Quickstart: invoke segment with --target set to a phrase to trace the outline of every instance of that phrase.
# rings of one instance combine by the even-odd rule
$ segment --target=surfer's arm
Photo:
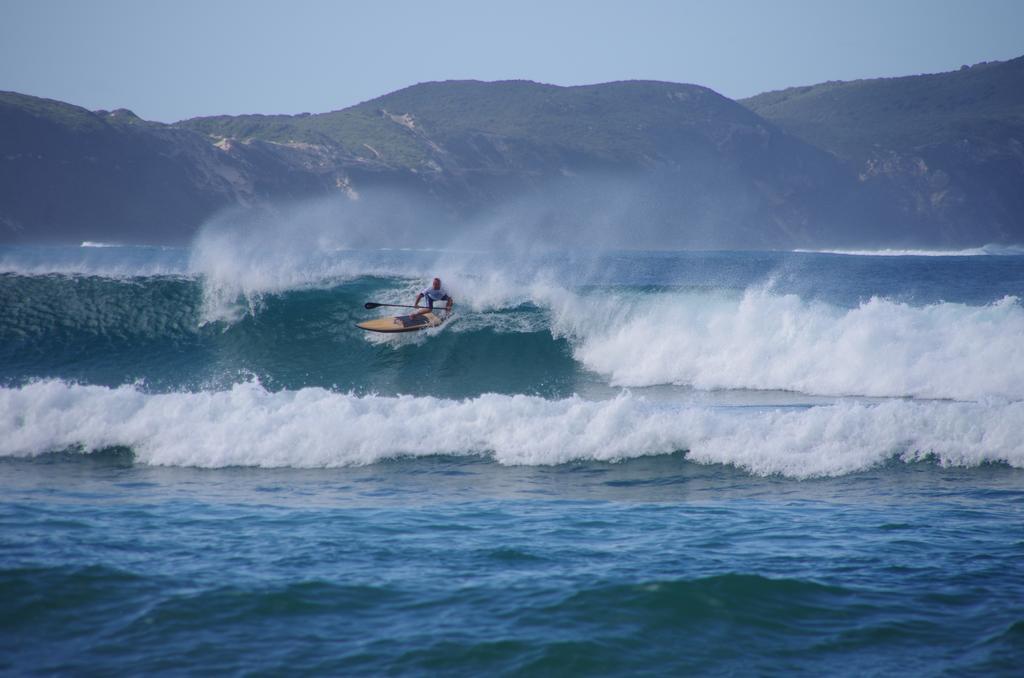
[[[417,294],[417,295],[414,302],[414,307],[418,307],[420,301],[423,297],[424,296],[422,292],[421,292]]]

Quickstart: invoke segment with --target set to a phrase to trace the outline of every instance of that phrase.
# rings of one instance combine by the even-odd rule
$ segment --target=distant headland
[[[979,64],[948,73],[821,84],[775,91],[736,102],[698,85],[643,81],[564,87],[521,81],[449,81],[418,84],[342,110],[319,114],[215,116],[164,124],[142,120],[129,110],[91,111],[66,103],[9,92],[0,93],[0,243],[60,243],[86,240],[178,244],[188,242],[205,220],[223,209],[332,197],[345,201],[385,200],[399,194],[450,224],[471,224],[504,203],[533,200],[552,205],[547,217],[584,232],[597,214],[612,215],[628,237],[633,223],[656,224],[657,242],[635,241],[636,246],[751,249],[795,247],[892,246],[956,247],[1024,243],[1024,56],[1020,59]]]

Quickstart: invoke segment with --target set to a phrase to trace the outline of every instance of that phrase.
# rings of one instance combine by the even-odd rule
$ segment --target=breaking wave
[[[784,390],[814,395],[930,398],[964,400],[989,398],[1024,399],[1024,307],[1014,295],[983,304],[941,302],[922,305],[876,296],[849,307],[776,291],[770,284],[734,289],[652,286],[570,286],[556,276],[537,273],[527,282],[512,280],[496,272],[452,272],[445,277],[458,302],[456,319],[439,331],[413,338],[370,335],[354,328],[354,322],[373,315],[361,309],[363,300],[411,303],[418,279],[373,277],[354,267],[348,279],[311,277],[317,284],[281,280],[281,292],[266,282],[212,296],[207,278],[161,276],[125,279],[0,275],[0,377],[9,385],[36,377],[65,377],[110,384],[141,379],[193,391],[201,383],[223,384],[216,371],[257,375],[279,388],[322,386],[344,390],[383,389],[384,394],[410,392],[403,384],[422,382],[424,387],[411,392],[466,396],[492,391],[570,395],[573,383],[596,380],[619,389],[669,385],[700,389]],[[438,390],[430,391],[421,377],[427,370]],[[213,297],[222,303],[214,321],[210,316]],[[543,384],[558,382],[558,390],[544,390]],[[534,391],[517,373],[538,384]],[[511,380],[505,389],[498,378]]]
[[[971,399],[992,396],[1024,398],[1024,308],[1014,296],[983,306],[947,303],[918,306],[874,297],[850,309],[756,288],[735,296],[710,294],[656,294],[630,298],[612,295],[598,300],[573,298],[554,306],[553,332],[575,338],[574,356],[587,368],[608,376],[614,385],[635,387],[662,384],[684,384],[704,389],[779,389],[826,395],[910,396],[929,398]],[[612,308],[624,309],[613,316]]]
[[[894,249],[890,248],[878,249],[824,249],[820,250],[802,249],[793,250],[794,252],[805,253],[833,254],[855,256],[913,257],[953,257],[976,256],[1017,256],[1024,255],[1024,247],[1011,245],[991,245],[955,250],[933,249]]]
[[[974,466],[997,461],[1024,468],[1024,402],[982,404],[891,400],[879,403],[846,402],[803,408],[702,407],[652,401],[628,393],[606,400],[489,394],[461,400],[426,397],[355,396],[317,388],[273,392],[252,381],[218,392],[148,394],[135,386],[108,387],[80,385],[51,380],[0,390],[0,455],[21,457],[71,449],[85,452],[120,446],[131,448],[139,463],[173,466],[333,467],[369,464],[396,457],[450,454],[487,455],[502,464],[548,465],[580,460],[612,461],[685,450],[690,461],[705,464],[729,464],[756,474],[779,474],[799,478],[840,475],[865,470],[894,458],[907,462],[931,459],[945,465]]]

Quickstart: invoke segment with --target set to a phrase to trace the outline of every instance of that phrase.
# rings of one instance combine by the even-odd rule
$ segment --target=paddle
[[[367,302],[363,305],[365,309],[372,309],[383,306],[388,307],[413,308],[426,308],[422,307],[409,305],[393,304],[373,302]]]
[[[428,307],[424,306],[415,306],[409,305],[393,304],[374,302],[367,302],[363,305],[365,309],[372,309],[383,306],[386,307],[412,308],[419,309],[424,309]]]

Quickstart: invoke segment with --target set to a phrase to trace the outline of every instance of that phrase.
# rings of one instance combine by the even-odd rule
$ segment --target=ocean
[[[1024,655],[1024,251],[989,247],[962,251],[632,252],[341,249],[314,244],[268,250],[200,239],[190,248],[103,245],[0,247],[0,671],[11,674],[650,675],[1019,675]],[[456,300],[454,316],[441,327],[408,335],[365,334],[354,324],[389,310],[365,311],[364,301],[406,304],[437,274]]]

